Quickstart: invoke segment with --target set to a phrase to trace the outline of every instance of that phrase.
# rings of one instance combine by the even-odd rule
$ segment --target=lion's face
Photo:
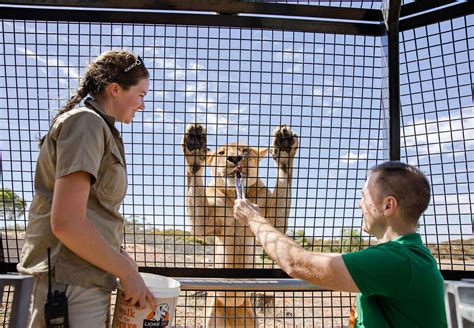
[[[244,178],[246,187],[257,183],[258,167],[259,161],[268,153],[266,148],[258,149],[260,148],[250,147],[244,144],[234,143],[230,143],[220,147],[214,152],[208,153],[207,163],[211,168],[217,185],[224,185],[230,188],[234,188],[235,184],[235,174],[238,167]]]

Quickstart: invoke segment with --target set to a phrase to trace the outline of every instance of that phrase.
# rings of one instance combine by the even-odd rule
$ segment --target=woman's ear
[[[111,82],[113,83],[108,84],[106,88],[107,93],[114,99],[116,98],[119,92],[120,88],[119,84],[115,82]]]

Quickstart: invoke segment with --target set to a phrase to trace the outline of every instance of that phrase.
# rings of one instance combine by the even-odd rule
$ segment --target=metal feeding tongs
[[[235,187],[236,191],[237,199],[245,199],[245,191],[244,178],[240,171],[236,171],[235,174]]]

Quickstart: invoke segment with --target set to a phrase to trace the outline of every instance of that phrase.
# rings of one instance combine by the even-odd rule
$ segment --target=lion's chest
[[[227,238],[233,238],[237,246],[240,242],[244,243],[243,239],[246,237],[254,237],[250,230],[235,219],[233,213],[233,209],[235,198],[226,196],[225,194],[217,192],[209,188],[206,194],[209,206],[212,206],[214,210],[214,221],[217,225],[216,230],[216,236],[224,236]],[[257,202],[256,197],[252,197],[248,200],[256,204]],[[262,208],[260,208],[261,212]]]

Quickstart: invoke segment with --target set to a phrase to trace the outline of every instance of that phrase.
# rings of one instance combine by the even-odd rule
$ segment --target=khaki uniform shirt
[[[33,275],[47,272],[47,248],[51,247],[51,260],[56,280],[60,283],[75,285],[87,288],[100,287],[110,290],[116,289],[117,283],[116,277],[98,268],[74,254],[56,238],[51,229],[51,211],[55,180],[74,172],[85,171],[91,175],[91,185],[87,208],[87,216],[107,242],[118,251],[122,243],[122,235],[124,220],[118,210],[126,194],[127,184],[126,168],[122,142],[118,130],[114,127],[115,119],[105,114],[94,100],[87,99],[83,108],[74,109],[59,116],[53,123],[41,147],[36,167],[35,182],[35,194],[29,210],[29,222],[26,230],[25,241],[17,268],[19,272]]]

